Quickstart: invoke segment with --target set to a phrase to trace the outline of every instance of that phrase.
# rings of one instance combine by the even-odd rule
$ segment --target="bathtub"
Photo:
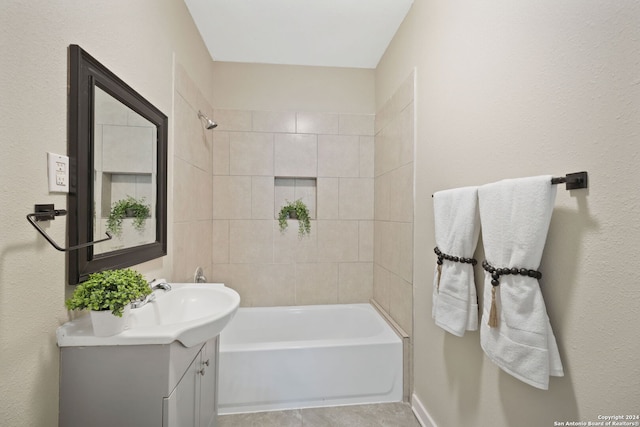
[[[402,401],[402,341],[370,304],[345,304],[339,305],[239,308],[234,318],[220,335],[219,386],[218,404],[220,414],[227,414],[370,403]]]

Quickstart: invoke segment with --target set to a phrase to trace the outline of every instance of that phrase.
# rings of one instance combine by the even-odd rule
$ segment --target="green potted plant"
[[[288,226],[287,219],[297,219],[299,222],[299,226],[298,233],[301,238],[303,235],[310,233],[310,218],[309,211],[305,203],[300,199],[298,199],[293,202],[286,200],[286,204],[281,209],[278,216],[280,231],[283,232]]]
[[[122,223],[124,218],[129,217],[133,217],[133,225],[136,230],[141,231],[144,229],[146,220],[150,215],[150,206],[145,204],[144,203],[144,197],[139,200],[134,198],[130,195],[125,198],[114,202],[107,220],[107,230],[116,235],[120,236],[122,232]]]
[[[126,324],[131,302],[144,297],[151,293],[151,288],[141,274],[131,269],[117,269],[115,270],[107,270],[91,274],[86,281],[78,285],[70,298],[66,300],[65,305],[70,310],[85,309],[90,310],[95,336],[107,336],[114,335],[122,331]]]

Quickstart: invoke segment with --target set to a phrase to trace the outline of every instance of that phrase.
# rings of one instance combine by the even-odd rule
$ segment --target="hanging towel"
[[[457,336],[463,336],[466,330],[477,330],[478,314],[477,296],[474,280],[473,264],[469,262],[473,257],[477,245],[479,234],[479,217],[477,205],[477,187],[466,187],[436,192],[433,196],[434,210],[436,250],[451,257],[463,258],[466,262],[443,259],[441,265],[436,267],[434,276],[432,314],[436,324],[445,330]]]
[[[495,287],[495,297],[492,303],[492,282],[495,278],[489,272],[485,272],[484,303],[481,325],[481,345],[487,356],[503,370],[522,381],[540,389],[548,389],[549,376],[563,376],[563,370],[554,334],[551,327],[538,281],[540,275],[537,271],[540,263],[555,201],[556,186],[551,184],[551,176],[534,177],[506,180],[478,187],[479,206],[486,262],[495,268],[508,268],[514,271],[499,276],[499,285]],[[492,305],[497,315],[496,327],[489,326]],[[533,274],[516,273],[516,269],[532,270]]]

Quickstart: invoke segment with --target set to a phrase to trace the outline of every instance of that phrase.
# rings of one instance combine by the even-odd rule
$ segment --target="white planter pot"
[[[130,312],[130,307],[128,304],[124,309],[122,317],[118,317],[112,314],[111,310],[99,311],[91,311],[90,313],[93,327],[94,335],[103,337],[115,335],[121,333],[129,324],[128,320]]]

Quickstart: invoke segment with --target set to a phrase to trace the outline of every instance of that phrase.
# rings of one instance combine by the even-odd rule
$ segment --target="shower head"
[[[204,119],[206,124],[206,129],[213,129],[218,126],[218,124],[210,119],[200,111],[198,111],[198,116],[200,119]]]

